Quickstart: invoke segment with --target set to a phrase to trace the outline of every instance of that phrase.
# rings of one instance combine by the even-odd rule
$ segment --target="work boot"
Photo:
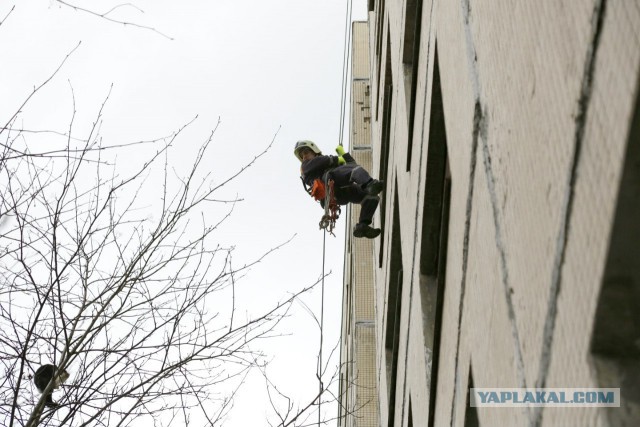
[[[376,180],[377,179],[373,179],[365,186],[364,190],[367,194],[371,196],[375,196],[381,192],[384,188],[384,181]]]
[[[380,229],[371,227],[370,225],[362,223],[358,223],[354,228],[353,234],[355,238],[360,238],[364,237],[370,239],[376,238],[380,235],[381,231]]]

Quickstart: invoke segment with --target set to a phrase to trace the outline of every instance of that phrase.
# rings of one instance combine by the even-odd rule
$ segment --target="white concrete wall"
[[[373,161],[373,175],[381,174],[383,86],[389,45],[393,89],[386,197],[386,220],[382,239],[377,239],[373,249],[375,261],[377,370],[381,426],[388,426],[387,360],[384,349],[393,217],[399,215],[404,273],[395,417],[396,426],[407,426],[411,399],[413,426],[426,426],[429,415],[429,355],[425,348],[424,286],[420,286],[420,247],[435,52],[437,46],[452,183],[445,287],[435,418],[435,426],[464,425],[470,365],[476,387],[598,387],[590,357],[590,341],[607,252],[629,130],[637,96],[640,67],[640,0],[447,1],[423,0],[414,134],[408,142],[407,80],[403,57],[406,1],[386,1],[382,11],[378,0],[369,16]],[[548,409],[537,411],[479,408],[478,415],[482,426],[593,426],[609,424],[604,411],[593,409]],[[412,161],[407,172],[407,149],[413,143]],[[381,244],[383,253],[383,267],[376,266]],[[393,207],[397,190],[400,207],[395,213]],[[378,33],[383,38],[378,55]]]

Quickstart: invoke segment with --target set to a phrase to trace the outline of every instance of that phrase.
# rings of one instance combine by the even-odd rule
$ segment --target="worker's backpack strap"
[[[307,185],[304,180],[302,176],[300,178],[304,189],[307,194],[311,195],[311,190]]]

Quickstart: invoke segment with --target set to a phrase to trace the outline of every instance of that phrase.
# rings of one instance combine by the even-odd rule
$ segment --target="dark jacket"
[[[319,179],[325,180],[326,178],[334,180],[335,195],[337,203],[343,205],[351,202],[360,203],[366,195],[361,186],[354,182],[352,175],[354,170],[361,168],[349,153],[345,153],[343,157],[347,163],[343,165],[338,165],[338,156],[326,155],[321,155],[305,161],[301,164],[301,177],[306,186],[312,187],[314,179]]]
[[[308,160],[303,161],[301,167],[301,176],[303,181],[307,186],[312,187],[314,179],[324,179],[324,174],[328,171],[339,166],[338,157],[330,155],[320,155]]]

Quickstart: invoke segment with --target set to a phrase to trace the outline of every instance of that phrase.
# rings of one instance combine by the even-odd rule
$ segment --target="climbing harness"
[[[309,188],[302,179],[303,186],[306,192],[317,201],[321,203],[321,205],[324,209],[324,213],[319,223],[319,229],[328,231],[331,235],[336,236],[333,232],[341,211],[335,197],[334,180],[328,178],[328,172],[321,178],[314,179],[312,186]]]
[[[334,229],[341,210],[335,199],[334,184],[334,180],[328,178],[326,184],[324,187],[324,214],[320,220],[319,227],[321,230],[325,230],[335,237],[333,231]]]

